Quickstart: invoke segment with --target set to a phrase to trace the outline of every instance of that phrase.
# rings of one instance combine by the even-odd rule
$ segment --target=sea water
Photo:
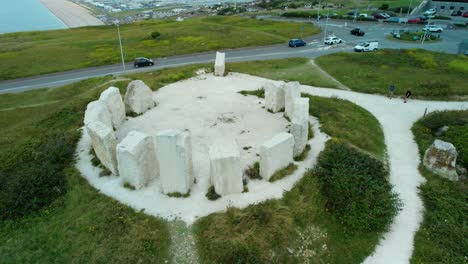
[[[4,33],[24,31],[46,30],[66,28],[68,27],[44,6],[39,0],[0,0],[0,34]]]

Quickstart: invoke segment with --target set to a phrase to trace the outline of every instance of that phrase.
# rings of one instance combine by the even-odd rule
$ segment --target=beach
[[[88,26],[101,25],[105,25],[102,21],[93,16],[90,11],[83,7],[77,4],[67,0],[41,0],[41,3],[63,22],[67,27],[72,28]]]

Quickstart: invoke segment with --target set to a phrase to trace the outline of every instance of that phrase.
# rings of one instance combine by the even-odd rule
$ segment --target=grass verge
[[[301,29],[297,23],[259,20],[234,16],[191,17],[180,23],[174,20],[156,20],[139,22],[120,26],[120,30],[123,44],[125,60],[130,61],[137,57],[162,57],[251,46],[256,46],[285,43],[291,38],[297,37],[302,33]],[[115,26],[98,26],[61,30],[13,33],[0,35],[0,80],[4,80],[94,66],[113,64],[119,62],[120,56],[119,42]],[[312,25],[306,25],[303,31],[304,35],[312,35],[317,33],[321,30]],[[156,39],[151,38],[151,33],[155,31],[160,32],[161,36]]]
[[[466,249],[468,245],[466,223],[466,216],[468,212],[466,205],[466,198],[468,194],[467,179],[463,179],[458,182],[452,182],[432,173],[420,165],[420,171],[428,181],[420,189],[425,208],[423,222],[415,237],[414,252],[410,263],[466,263]],[[425,151],[436,138],[453,143],[459,153],[457,163],[468,169],[468,110],[463,111],[450,111],[433,113],[415,123],[412,129],[422,158]],[[445,125],[449,126],[449,130],[443,135],[439,137],[434,136],[434,131]]]
[[[269,182],[274,182],[280,180],[289,175],[293,174],[296,169],[297,169],[297,165],[290,163],[289,165],[284,168],[280,169],[277,171],[270,177]]]
[[[414,97],[430,99],[441,99],[464,100],[468,97],[468,87],[466,83],[466,76],[468,72],[468,58],[462,56],[421,50],[413,50],[382,50],[375,52],[362,54],[354,53],[336,53],[317,58],[316,63],[342,83],[355,91],[378,94],[387,94],[390,84],[395,84],[395,95],[402,96],[410,89]]]

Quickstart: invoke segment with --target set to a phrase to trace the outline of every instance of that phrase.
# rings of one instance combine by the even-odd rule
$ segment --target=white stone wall
[[[91,139],[92,145],[98,159],[101,161],[102,165],[109,169],[114,175],[118,175],[117,163],[116,154],[116,147],[117,141],[116,137],[112,128],[102,123],[103,122],[96,121],[86,125],[87,132]]]
[[[188,193],[193,182],[193,169],[191,151],[191,141],[189,132],[182,132],[181,130],[173,129],[160,131],[156,136],[156,151],[160,169],[160,176],[163,192],[166,194],[176,192],[183,194]]]
[[[215,75],[218,76],[224,76],[225,70],[225,53],[217,52],[216,53],[216,57],[214,66],[215,70]]]
[[[107,107],[108,108],[111,115],[113,127],[116,129],[117,128],[125,121],[125,104],[124,104],[118,88],[114,87],[109,87],[109,88],[102,92],[100,96],[99,101],[100,101],[104,102]]]
[[[112,118],[110,113],[105,103],[101,101],[93,101],[88,104],[85,112],[84,119],[84,124],[87,125],[93,122],[100,122],[107,126],[108,127],[112,128]]]
[[[118,168],[122,184],[129,183],[137,189],[140,189],[148,184],[152,180],[158,177],[159,171],[158,162],[156,158],[156,152],[154,138],[150,135],[135,131],[131,131],[117,146],[116,155],[117,153]]]
[[[294,138],[292,134],[283,132],[276,135],[272,138],[261,145],[260,150],[260,176],[265,180],[269,180],[272,175],[278,170],[283,168],[287,166],[293,162],[293,158]]]
[[[286,83],[284,87],[285,91],[285,115],[289,118],[291,118],[293,111],[294,103],[294,99],[300,97],[300,86],[299,82],[288,82],[290,83]]]
[[[137,114],[141,114],[154,107],[155,103],[153,97],[152,91],[145,83],[140,80],[135,80],[130,82],[127,89],[124,100],[127,112],[133,112]]]
[[[271,111],[275,113],[280,111],[280,110],[284,109],[285,105],[285,96],[284,83],[276,84],[272,82],[266,82],[263,87],[265,94],[265,105],[266,109]]]
[[[236,193],[240,193],[243,191],[242,172],[240,161],[240,154],[237,142],[231,141],[221,144],[217,144],[210,146],[209,150],[210,166],[210,175],[211,181],[214,186],[216,193],[220,195],[226,195]]]

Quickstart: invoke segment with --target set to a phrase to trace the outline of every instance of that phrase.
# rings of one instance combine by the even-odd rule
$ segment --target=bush
[[[33,153],[33,159],[23,164],[20,164],[15,168],[0,172],[0,219],[14,219],[25,215],[31,212],[39,210],[48,205],[66,192],[66,184],[64,170],[67,165],[73,160],[74,152],[74,142],[77,138],[72,138],[66,134],[52,136]]]
[[[320,154],[315,172],[318,178],[322,195],[327,199],[326,206],[338,221],[342,223],[346,233],[350,234],[358,232],[378,232],[385,231],[398,211],[400,205],[396,194],[392,192],[392,188],[386,178],[388,172],[381,161],[374,159],[350,146],[334,141],[328,143],[326,149]]]
[[[151,37],[152,39],[156,39],[160,37],[161,35],[161,33],[156,31],[151,33]]]
[[[244,175],[251,179],[257,179],[261,180],[262,178],[260,175],[260,173],[259,162],[256,162],[252,165],[248,166],[248,168],[244,170]]]
[[[383,10],[387,10],[389,8],[389,4],[385,3],[384,4],[383,3],[379,9]]]
[[[293,164],[295,163],[290,163],[289,165],[277,171],[270,177],[269,182],[274,182],[294,173],[294,172],[297,168],[297,165]]]
[[[208,198],[206,199],[213,201],[219,199],[221,196],[220,195],[216,193],[214,186],[210,186],[205,196]]]

